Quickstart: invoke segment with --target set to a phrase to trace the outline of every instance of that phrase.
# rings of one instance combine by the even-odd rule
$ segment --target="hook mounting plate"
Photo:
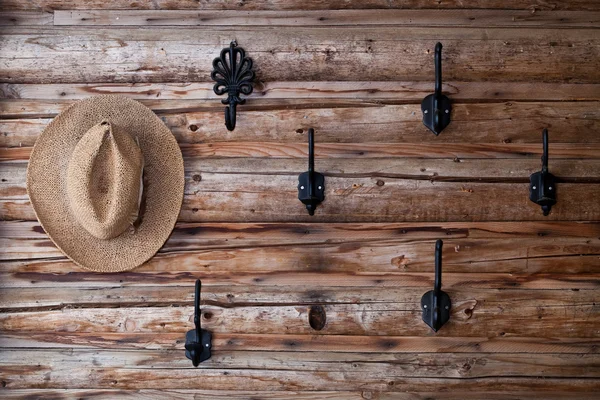
[[[435,289],[427,292],[423,295],[421,300],[422,318],[424,322],[436,332],[450,319],[451,300],[448,294],[440,290],[436,300]],[[439,312],[437,313],[439,320],[436,321],[436,307]]]
[[[194,366],[198,366],[202,362],[210,358],[211,357],[212,337],[211,332],[203,329],[200,330],[200,338],[197,338],[196,331],[195,329],[187,332],[186,335],[185,354],[188,359],[192,360]]]
[[[425,97],[422,102],[421,107],[423,114],[423,124],[437,136],[451,123],[451,101],[446,95],[433,93]],[[436,117],[437,119],[437,125],[436,122]]]
[[[325,195],[324,196],[325,179],[324,175],[320,173],[312,171],[308,171],[299,175],[298,180],[298,198],[306,207],[310,215],[314,215],[315,210],[320,203],[324,201]],[[313,192],[311,195],[310,191],[311,183],[313,188]],[[312,183],[311,180],[311,174],[312,176]]]
[[[530,175],[530,200],[535,203],[541,206],[544,216],[549,215],[552,206],[556,204],[556,177],[549,172],[539,171]]]

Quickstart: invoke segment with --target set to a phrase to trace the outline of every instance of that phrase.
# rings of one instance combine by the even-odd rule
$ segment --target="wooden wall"
[[[600,2],[593,0],[333,0],[155,0],[0,0],[0,397],[11,399],[40,398],[279,399],[295,393],[297,399],[564,399],[596,399],[600,390],[600,133]],[[186,165],[185,198],[177,228],[161,252],[143,267],[123,274],[93,274],[73,265],[53,245],[36,220],[25,190],[26,163],[37,136],[55,115],[76,100],[100,93],[121,93],[144,102],[162,118],[180,142]],[[234,38],[256,62],[256,90],[239,110],[237,129],[228,133],[223,122],[223,106],[212,92],[211,61]],[[433,90],[433,47],[438,40],[443,42],[444,90],[454,101],[451,125],[436,138],[421,123],[420,101]],[[433,286],[434,242],[444,238],[444,287],[453,301],[451,321],[435,335],[421,320],[420,297]],[[546,126],[550,133],[550,171],[559,177],[558,203],[547,218],[528,198],[528,175],[540,169],[541,132]],[[213,358],[195,370],[183,354],[184,333],[192,327],[194,279],[203,279],[202,325],[214,334]],[[307,169],[307,128],[316,129],[316,169],[326,175],[326,200],[311,218],[297,198],[297,175]],[[320,306],[326,311],[325,329],[312,330],[308,316]]]

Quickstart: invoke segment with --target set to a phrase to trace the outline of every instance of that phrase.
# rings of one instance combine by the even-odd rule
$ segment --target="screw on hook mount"
[[[441,290],[442,282],[442,252],[443,240],[437,240],[435,250],[435,267],[434,290],[429,291],[424,294],[421,299],[422,317],[423,321],[436,332],[448,321],[450,317],[451,301],[449,295]]]
[[[234,131],[236,124],[236,108],[238,104],[245,104],[245,99],[240,99],[240,94],[249,95],[253,92],[252,80],[254,80],[255,74],[252,69],[253,63],[250,57],[246,57],[244,49],[237,46],[237,42],[231,41],[229,48],[225,48],[221,51],[220,56],[213,60],[213,70],[210,77],[216,82],[213,88],[214,92],[218,95],[228,94],[227,99],[221,100],[222,103],[228,105],[225,109],[225,125],[229,131]]]
[[[211,357],[212,335],[209,331],[201,329],[200,318],[200,303],[201,281],[196,279],[195,289],[194,310],[194,319],[195,329],[188,331],[186,335],[185,354],[188,359],[192,360],[194,367],[197,367],[202,362],[210,358]]]
[[[421,106],[423,114],[423,124],[437,136],[441,133],[443,129],[449,125],[451,120],[451,102],[449,98],[442,94],[442,44],[438,42],[435,47],[435,93],[426,96],[422,102]]]
[[[534,173],[530,176],[530,200],[535,203],[541,206],[544,216],[549,215],[552,206],[557,203],[556,194],[556,177],[548,171],[548,130],[544,128],[542,135],[543,140],[542,169],[541,171]]]
[[[298,180],[298,198],[305,205],[310,216],[314,215],[315,209],[325,199],[325,179],[324,175],[314,171],[314,129],[310,128],[308,131],[309,141],[309,150],[308,154],[309,162],[308,171],[299,175]]]

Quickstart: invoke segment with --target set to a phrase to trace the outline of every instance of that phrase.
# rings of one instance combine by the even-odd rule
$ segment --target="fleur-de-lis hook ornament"
[[[253,63],[251,59],[245,55],[245,51],[237,45],[236,41],[231,41],[229,48],[225,48],[221,51],[220,56],[213,60],[213,70],[210,77],[216,82],[213,89],[218,96],[227,93],[228,97],[220,102],[227,105],[225,109],[225,125],[229,131],[233,131],[236,124],[236,108],[238,104],[245,104],[245,99],[240,99],[240,94],[249,95],[253,92],[252,82],[256,74],[252,69]]]

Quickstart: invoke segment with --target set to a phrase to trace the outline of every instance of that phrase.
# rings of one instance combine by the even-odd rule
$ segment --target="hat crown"
[[[143,188],[142,179],[144,162],[142,153],[138,145],[130,135],[107,122],[103,121],[89,129],[77,143],[68,165],[66,184],[70,207],[77,222],[92,235],[100,239],[110,239],[120,235],[137,220]]]

